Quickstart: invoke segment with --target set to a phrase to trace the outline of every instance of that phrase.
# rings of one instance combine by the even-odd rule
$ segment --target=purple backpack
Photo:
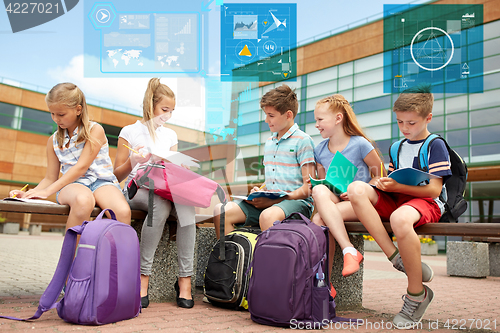
[[[43,313],[55,307],[60,317],[67,322],[86,325],[102,325],[136,317],[140,311],[140,264],[139,243],[137,234],[132,227],[116,220],[116,216],[112,210],[107,209],[113,219],[103,219],[104,209],[94,221],[86,221],[81,225],[69,229],[66,233],[56,271],[52,279],[40,300],[37,312],[31,318],[25,319],[2,316],[2,318],[18,320],[30,320],[39,318]],[[67,280],[67,284],[64,296],[58,303],[57,300]],[[74,258],[77,236],[81,234],[76,256]]]
[[[304,324],[317,328],[342,319],[337,317],[335,313],[335,303],[329,292],[328,255],[328,228],[316,225],[300,213],[295,213],[281,221],[276,221],[272,227],[260,234],[255,247],[248,293],[248,302],[252,320],[261,324],[292,327]],[[292,219],[295,214],[300,219]]]

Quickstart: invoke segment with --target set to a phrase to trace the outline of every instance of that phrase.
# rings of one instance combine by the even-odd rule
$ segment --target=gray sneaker
[[[434,274],[433,270],[430,266],[423,262],[421,262],[422,270],[422,282],[428,282],[432,281]],[[396,259],[394,265],[393,263],[393,267],[402,272],[406,274],[405,267],[404,269],[403,261],[400,255],[400,253],[398,253],[395,258]]]
[[[431,289],[424,285],[426,295],[423,301],[420,302],[412,299],[407,294],[403,296],[404,303],[402,309],[395,317],[393,321],[394,327],[398,329],[404,329],[423,328],[419,324],[432,301],[434,297],[433,291]]]

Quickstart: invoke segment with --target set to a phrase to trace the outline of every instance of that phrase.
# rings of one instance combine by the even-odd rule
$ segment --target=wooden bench
[[[172,241],[175,234],[175,221],[174,217],[169,217],[169,223],[164,232],[164,236],[161,241],[156,252],[153,267],[153,277],[150,284],[150,297],[152,301],[171,301],[175,296],[171,286],[176,278],[176,247]],[[341,277],[342,259],[340,251],[336,251],[333,270],[331,279],[338,292],[336,300],[339,309],[355,309],[362,307],[362,296],[363,274],[362,269],[348,279]],[[500,223],[436,223],[422,226],[416,229],[417,234],[425,235],[486,237],[500,237]],[[215,241],[215,228],[197,228],[197,239],[195,251],[195,264],[196,278],[193,278],[193,287],[202,285],[204,267],[212,246]],[[28,214],[45,214],[57,216],[64,216],[69,214],[69,207],[60,205],[41,205],[12,202],[0,202],[0,212],[12,212]],[[345,226],[355,247],[362,251],[363,247],[363,237],[359,235],[368,233],[360,222],[346,222]],[[139,234],[146,215],[144,211],[132,210],[132,225]],[[197,225],[204,223],[212,223],[212,215],[196,214]],[[92,217],[96,217],[102,210],[96,207],[92,213]],[[389,223],[385,221],[384,226],[388,232],[393,232]]]
[[[54,205],[34,204],[22,202],[10,201],[0,201],[0,212],[18,213],[25,214],[24,223],[29,225],[31,222],[31,214],[37,214],[59,216],[68,216],[70,208],[66,205]],[[131,219],[135,222],[139,222],[144,220],[146,216],[146,212],[139,210],[132,210]],[[196,223],[212,223],[212,216],[208,215],[196,214]],[[95,207],[91,214],[93,218],[97,217],[101,211],[100,207]],[[176,221],[174,217],[170,216],[168,221],[174,222]],[[65,223],[52,224],[57,225],[61,227],[65,227]],[[44,222],[40,223],[35,222],[35,224],[44,224]]]

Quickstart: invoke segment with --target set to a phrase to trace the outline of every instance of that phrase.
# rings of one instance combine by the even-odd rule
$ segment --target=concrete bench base
[[[29,229],[29,235],[34,235],[38,236],[41,235],[42,226],[40,225],[34,224],[30,224]]]
[[[479,278],[483,278],[488,276],[490,272],[489,262],[488,243],[470,242],[464,242],[460,241],[456,242],[451,241],[447,243],[447,274],[453,276],[457,276]]]
[[[19,233],[20,227],[19,223],[11,222],[7,222],[3,223],[0,223],[0,233],[7,234],[13,234],[17,235]]]
[[[489,243],[489,262],[490,276],[500,277],[500,243]]]
[[[359,271],[348,277],[342,277],[343,261],[342,251],[339,245],[336,243],[334,260],[333,263],[333,268],[331,274],[331,280],[332,284],[337,291],[337,295],[335,299],[337,310],[343,311],[346,310],[354,310],[362,308],[363,292],[363,278],[364,264],[361,263]],[[364,256],[364,239],[362,235],[353,235],[349,234],[350,241],[357,250]]]
[[[169,241],[169,234],[168,225],[167,223],[164,232],[156,252],[153,264],[148,293],[150,301],[155,302],[169,302],[175,300],[175,292],[173,287],[178,275],[177,248],[175,241]],[[359,271],[351,276],[346,278],[341,275],[343,264],[342,253],[339,246],[337,246],[334,261],[334,269],[332,273],[331,280],[333,285],[337,291],[336,303],[338,309],[342,310],[362,308],[362,303],[363,265]],[[199,287],[203,287],[203,277],[211,250],[216,241],[215,235],[215,231],[213,227],[199,227],[196,232],[195,255],[194,265],[195,275],[192,280],[192,288]],[[364,252],[363,247],[363,237],[350,235],[351,243],[362,253]],[[140,236],[142,222],[131,224]]]

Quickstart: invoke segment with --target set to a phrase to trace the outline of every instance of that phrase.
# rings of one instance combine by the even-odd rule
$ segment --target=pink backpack
[[[156,194],[173,202],[185,205],[206,208],[210,206],[212,196],[216,191],[221,202],[225,201],[226,197],[225,193],[218,183],[194,172],[172,163],[167,163],[161,161],[157,163],[149,163],[139,168],[135,176],[128,185],[128,193],[129,199],[133,198],[139,188],[145,188],[149,189],[149,196],[148,211],[152,213],[153,194]],[[147,226],[152,226],[152,214],[148,214],[147,221]]]

